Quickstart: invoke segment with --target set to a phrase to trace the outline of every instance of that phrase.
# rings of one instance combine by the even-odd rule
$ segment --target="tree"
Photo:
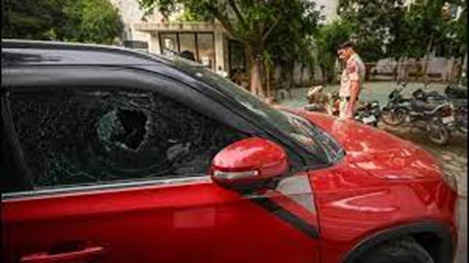
[[[282,88],[289,90],[293,83],[293,73],[295,66],[295,62],[299,62],[303,69],[307,67],[310,71],[310,75],[314,77],[314,72],[316,61],[314,52],[315,48],[313,44],[313,37],[317,30],[319,20],[323,20],[324,16],[320,15],[322,11],[323,7],[316,11],[314,2],[304,2],[303,5],[306,5],[302,8],[290,8],[286,10],[285,19],[280,23],[270,36],[268,40],[269,44],[265,54],[268,56],[267,62],[271,62],[272,69],[274,65],[280,65],[281,72],[280,77],[280,81],[282,84]],[[314,13],[301,19],[297,18],[303,16],[304,10],[312,10]]]
[[[3,18],[2,33],[4,38],[15,38],[45,40],[51,40],[98,43],[103,44],[112,44],[115,39],[122,35],[123,25],[117,10],[108,0],[43,0],[39,1],[29,0],[5,0],[2,7]]]
[[[444,0],[418,0],[410,5],[409,11],[405,13],[404,20],[401,29],[401,36],[399,42],[403,48],[401,51],[403,56],[417,58],[418,60],[426,58],[421,72],[425,77],[428,66],[428,63],[431,52],[436,51],[441,55],[448,57],[463,57],[467,52],[467,18],[465,13],[467,12],[467,2],[459,0],[446,1]],[[451,19],[444,11],[444,7],[447,3],[459,5],[463,7],[463,13],[458,20]]]
[[[288,38],[297,40],[292,48],[297,48],[296,43],[300,43],[299,38],[305,37],[304,32],[308,32],[303,27],[314,27],[319,19],[319,11],[315,9],[315,3],[307,0],[265,0],[261,1],[243,0],[139,0],[140,5],[149,15],[155,8],[166,17],[177,9],[177,5],[181,5],[190,12],[208,19],[215,19],[219,21],[227,31],[235,38],[244,44],[251,67],[250,78],[250,87],[252,92],[261,97],[265,96],[263,85],[263,58],[267,57],[265,52],[278,50],[278,44],[277,48],[273,47],[275,42],[280,41],[284,43],[290,42]],[[283,34],[280,32],[288,32],[288,35]],[[276,36],[275,40],[272,36]]]
[[[443,15],[443,24],[441,29],[443,38],[438,44],[439,46],[444,52],[440,52],[448,56],[452,56],[461,58],[466,55],[467,51],[467,1],[459,0],[455,0],[450,2],[456,7],[461,7],[462,11],[459,17],[455,17],[447,16]]]
[[[346,20],[336,20],[330,24],[322,25],[315,36],[315,42],[317,53],[317,57],[323,80],[322,80],[324,85],[329,82],[331,82],[335,74],[335,67],[337,59],[336,50],[339,45],[344,42],[350,39],[351,34],[353,29],[353,25]]]
[[[399,45],[395,45],[397,37],[401,29],[400,25],[405,11],[403,4],[404,0],[339,0],[338,12],[342,20],[346,21],[352,25],[353,29],[352,37],[357,46],[357,50],[364,61],[372,62],[390,56],[388,55],[399,53],[399,50],[394,49]]]
[[[68,18],[65,28],[66,32],[67,40],[77,42],[83,42],[109,44],[113,44],[116,38],[121,36],[123,29],[123,24],[117,9],[107,0],[73,0],[65,7],[65,12]]]
[[[46,0],[42,1],[26,0],[19,1],[17,0],[4,0],[2,3],[2,38],[18,38],[43,40],[54,39],[58,34],[60,38],[61,25],[65,19],[65,15],[63,11],[64,6],[64,2],[59,0]]]
[[[450,57],[454,56],[461,57],[467,53],[467,19],[465,13],[467,9],[467,1],[461,0],[415,0],[408,6],[403,6],[403,0],[340,0],[339,13],[341,18],[353,24],[354,37],[357,43],[357,49],[365,61],[374,61],[384,58],[394,58],[405,64],[408,58],[415,58],[419,61],[425,58],[420,74],[426,75],[430,54],[437,50],[438,54]],[[464,11],[459,20],[450,19],[444,11],[447,4],[455,4],[464,7]]]

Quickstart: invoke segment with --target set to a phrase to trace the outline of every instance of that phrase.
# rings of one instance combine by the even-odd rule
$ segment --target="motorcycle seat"
[[[454,99],[467,99],[467,87],[457,86],[449,86],[445,89],[445,93],[449,98]]]
[[[413,110],[420,111],[424,111],[429,112],[434,110],[439,104],[434,104],[426,102],[421,100],[416,100],[416,99],[411,101],[411,106]]]
[[[467,108],[467,103],[468,103],[467,99],[451,99],[450,101],[452,102],[455,107],[463,107]]]

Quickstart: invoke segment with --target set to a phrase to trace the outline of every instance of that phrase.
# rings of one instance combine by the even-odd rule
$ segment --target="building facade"
[[[227,72],[230,77],[237,72],[244,72],[248,70],[243,46],[226,31],[221,24],[214,22],[167,22],[162,15],[157,12],[145,18],[144,13],[139,7],[138,0],[110,0],[113,5],[118,8],[125,26],[123,38],[125,46],[157,54],[179,54],[183,52],[190,52],[196,60],[214,70]],[[310,70],[297,64],[293,70],[293,80],[296,85],[309,85],[310,79],[321,80],[320,69],[315,70],[314,76],[310,76]],[[337,19],[338,0],[314,0],[318,7],[322,7],[322,13],[325,17],[324,24]],[[431,57],[429,71],[432,75],[448,76],[453,61],[442,58]],[[396,62],[389,60],[378,61],[375,71],[387,74]],[[463,8],[447,5],[444,10],[448,12],[452,19],[457,19],[461,14]],[[405,0],[405,5],[411,5],[415,0]],[[467,55],[463,63],[465,69],[467,62]],[[169,21],[178,21],[174,18]]]
[[[226,31],[221,24],[214,22],[169,22],[165,21],[162,15],[156,12],[147,18],[143,18],[144,14],[139,8],[138,2],[134,0],[110,0],[119,10],[125,26],[125,33],[123,37],[125,46],[145,50],[151,53],[162,54],[179,54],[184,51],[188,51],[192,53],[197,61],[213,69],[228,72],[230,76],[237,72],[245,72],[247,68],[244,50],[243,46]],[[338,4],[338,0],[316,0],[318,7],[323,6],[323,13],[325,16],[325,24],[338,17],[336,11]],[[302,76],[295,78],[300,80]]]

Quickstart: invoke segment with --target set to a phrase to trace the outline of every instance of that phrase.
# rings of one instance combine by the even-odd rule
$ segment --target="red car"
[[[410,143],[379,130],[351,121],[340,121],[333,117],[301,111],[274,109],[205,67],[182,59],[161,57],[122,49],[88,45],[2,40],[2,92],[1,109],[3,262],[46,263],[69,262],[195,262],[382,263],[386,262],[447,263],[452,261],[457,232],[454,221],[456,196],[454,179],[445,175],[431,155]]]

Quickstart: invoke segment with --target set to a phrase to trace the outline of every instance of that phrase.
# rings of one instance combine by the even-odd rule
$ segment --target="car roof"
[[[171,64],[170,60],[162,56],[133,50],[115,46],[109,46],[93,44],[73,43],[69,43],[49,41],[19,40],[13,39],[2,39],[2,66],[7,65],[52,65],[104,65],[111,66],[138,65]]]

